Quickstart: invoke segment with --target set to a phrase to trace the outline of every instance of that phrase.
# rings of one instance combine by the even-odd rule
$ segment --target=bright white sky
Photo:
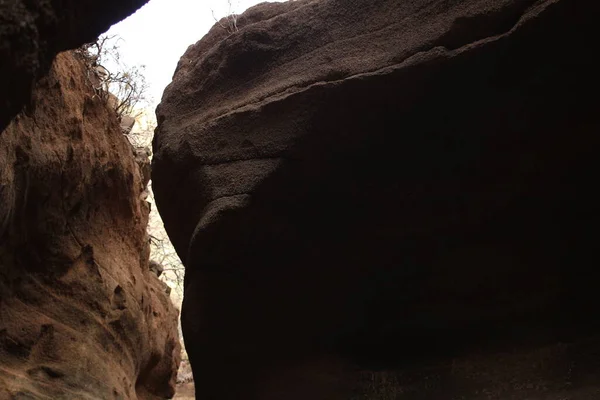
[[[117,34],[124,40],[120,42],[122,61],[129,66],[142,64],[146,66],[146,79],[150,86],[150,94],[154,101],[152,108],[159,103],[164,89],[171,81],[173,73],[178,61],[189,45],[193,44],[202,38],[215,23],[211,10],[213,10],[216,17],[221,18],[229,13],[228,0],[150,0],[148,4],[126,19],[115,25],[108,31],[109,35]],[[234,13],[239,14],[248,8],[264,1],[260,0],[232,0]],[[283,0],[269,0],[273,1],[285,1]]]

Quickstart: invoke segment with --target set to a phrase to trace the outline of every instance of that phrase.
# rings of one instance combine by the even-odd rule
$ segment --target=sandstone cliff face
[[[461,398],[465,399],[596,398],[600,379],[595,295],[598,276],[593,227],[598,224],[595,153],[599,143],[597,117],[588,96],[600,87],[591,54],[599,3],[580,0],[412,0],[303,0],[281,4],[261,4],[238,18],[239,32],[230,35],[217,26],[185,53],[157,111],[159,124],[154,143],[153,189],[167,230],[187,268],[182,323],[199,399],[348,399],[343,383],[352,381],[339,360],[349,360],[363,368],[402,369],[419,390],[398,390],[398,399]],[[501,371],[502,357],[474,355],[513,351],[514,369]],[[552,348],[543,366],[536,364],[542,344]],[[592,337],[583,348],[556,345],[563,342],[578,343],[580,337]],[[427,363],[444,366],[428,381]]]
[[[61,51],[75,48],[82,44],[93,40],[113,24],[126,17],[147,2],[147,0],[131,0],[127,1],[113,0],[47,0],[43,1],[3,0],[0,5],[0,69],[0,133],[28,101],[35,80],[45,75],[56,54]]]
[[[149,399],[170,398],[173,394],[180,349],[177,330],[177,313],[157,277],[148,268],[149,245],[145,229],[149,210],[146,202],[140,199],[145,183],[131,147],[122,134],[114,113],[97,97],[89,83],[84,66],[72,52],[58,55],[48,76],[40,80],[33,91],[31,106],[16,117],[1,135],[0,148],[0,399]]]

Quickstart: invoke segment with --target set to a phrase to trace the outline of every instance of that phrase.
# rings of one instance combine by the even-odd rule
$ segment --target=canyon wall
[[[101,101],[92,86],[90,72],[76,53],[58,53],[90,41],[144,4],[145,0],[127,1],[39,1],[8,0],[0,3],[0,201],[0,399],[162,399],[172,397],[179,360],[177,313],[157,276],[149,270],[147,233],[148,205],[142,197],[148,178],[137,161],[131,147],[121,132],[115,113]]]
[[[600,371],[597,305],[598,260],[594,231],[598,224],[595,153],[599,141],[593,96],[600,87],[593,59],[595,20],[600,4],[582,0],[318,0],[303,0],[285,3],[257,5],[238,17],[238,31],[230,32],[218,25],[184,54],[158,109],[152,174],[154,193],[167,230],[186,267],[182,326],[199,399],[335,399],[364,398],[357,379],[363,372],[404,377],[393,385],[398,399],[521,399],[598,398]]]
[[[165,399],[173,396],[180,351],[177,328],[178,314],[165,291],[165,286],[149,268],[149,239],[146,233],[149,206],[142,196],[147,181],[135,159],[132,147],[122,133],[114,111],[99,98],[92,87],[86,66],[76,53],[66,52],[57,56],[48,75],[37,81],[27,110],[17,115],[1,135],[0,154],[0,399]]]

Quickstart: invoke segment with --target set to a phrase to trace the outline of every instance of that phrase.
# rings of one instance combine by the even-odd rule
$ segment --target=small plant
[[[227,15],[221,19],[217,19],[213,9],[211,9],[212,15],[214,19],[219,26],[224,29],[229,33],[232,34],[238,31],[237,20],[238,16],[235,12],[235,7],[232,0],[227,0],[227,7],[228,5]],[[222,21],[224,19],[224,24]]]
[[[130,67],[121,62],[120,46],[121,38],[115,35],[111,36],[103,35],[93,42],[85,44],[76,50],[87,66],[88,79],[94,88],[96,95],[112,107],[120,120],[125,116],[136,118],[135,111],[140,104],[149,102],[147,92],[149,88],[144,75],[145,66],[141,65]]]

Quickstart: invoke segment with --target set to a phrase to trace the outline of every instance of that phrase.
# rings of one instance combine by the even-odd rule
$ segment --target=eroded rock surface
[[[39,1],[17,0],[2,0],[0,6],[0,133],[28,101],[35,80],[45,75],[55,55],[61,51],[75,48],[94,39],[113,24],[126,17],[147,2],[147,0],[130,0],[126,1],[116,0],[51,0]]]
[[[0,399],[165,399],[173,396],[180,351],[177,328],[177,313],[155,273],[148,270],[149,246],[146,230],[149,208],[141,197],[147,183],[126,138],[122,134],[114,112],[98,98],[88,80],[84,64],[71,52],[58,55],[48,76],[40,80],[33,93],[31,107],[16,117],[1,135],[0,148]]]
[[[600,87],[593,60],[595,25],[600,3],[581,0],[375,0],[303,0],[280,4],[261,4],[238,18],[239,32],[230,34],[218,26],[186,51],[157,111],[159,124],[154,143],[153,189],[166,228],[187,269],[182,320],[187,350],[192,364],[198,399],[349,399],[353,380],[350,364],[365,369],[406,370],[418,390],[398,390],[398,399],[460,398],[474,400],[493,398],[513,399],[597,398],[599,376],[597,303],[598,261],[593,231],[598,224],[595,153],[600,141],[595,102],[588,99]],[[555,350],[542,368],[531,361],[544,345]],[[502,354],[508,351],[518,375],[502,372]],[[427,380],[427,363],[443,366],[435,381]]]

